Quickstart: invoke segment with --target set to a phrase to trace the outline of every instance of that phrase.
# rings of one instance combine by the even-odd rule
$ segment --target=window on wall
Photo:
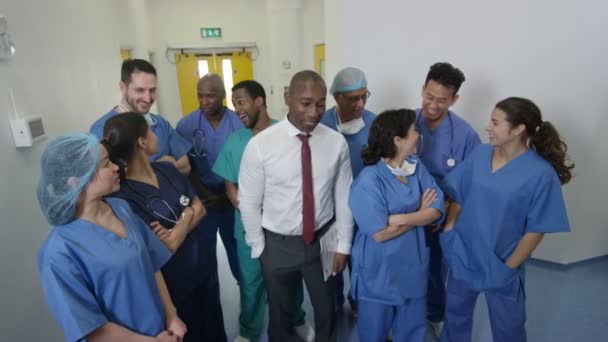
[[[222,59],[222,69],[224,84],[226,91],[226,103],[228,108],[234,111],[234,107],[231,100],[232,98],[232,92],[231,90],[234,84],[233,81],[233,72],[232,63],[231,59]]]
[[[208,61],[206,60],[198,60],[198,69],[199,79],[209,73],[209,68]]]

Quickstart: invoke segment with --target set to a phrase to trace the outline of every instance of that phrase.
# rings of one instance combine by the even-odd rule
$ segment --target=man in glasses
[[[121,69],[121,80],[119,84],[122,95],[122,99],[120,103],[90,126],[90,132],[100,139],[103,137],[104,123],[111,118],[122,113],[133,112],[143,115],[158,139],[158,153],[151,156],[151,161],[165,161],[173,163],[182,174],[189,175],[191,168],[187,155],[187,153],[191,146],[189,140],[185,140],[177,133],[169,122],[158,115],[149,112],[156,99],[157,81],[157,75],[156,70],[150,62],[142,59],[128,59],[123,62]]]
[[[362,148],[367,142],[371,125],[377,115],[365,109],[366,102],[370,95],[370,93],[367,88],[367,80],[365,74],[360,69],[352,67],[347,67],[338,72],[334,78],[330,88],[330,92],[334,97],[336,105],[327,111],[321,119],[321,123],[341,133],[345,138],[348,144],[353,176],[353,180],[364,167],[361,155]],[[344,286],[343,275],[339,274],[336,279],[336,290],[335,303],[337,308],[341,308],[344,303]],[[353,315],[356,314],[356,304],[349,293],[348,297]]]
[[[227,196],[223,178],[214,173],[212,169],[220,151],[231,134],[243,126],[237,114],[222,104],[226,94],[223,80],[216,74],[208,74],[199,79],[197,86],[197,95],[200,107],[180,120],[176,127],[177,132],[184,138],[192,142],[192,148],[189,154],[192,170],[190,178],[194,186],[207,209],[208,214],[200,223],[197,230],[206,247],[212,251],[211,266],[217,268],[217,260],[216,245],[218,228],[227,254],[229,265],[234,278],[238,280],[238,264],[234,234],[234,217],[233,208]]]
[[[473,128],[463,119],[449,109],[459,100],[458,92],[465,79],[463,72],[448,63],[436,63],[431,66],[422,89],[422,107],[416,111],[416,128],[420,134],[418,145],[418,155],[438,184],[442,184],[442,179],[457,165],[465,159],[480,142],[480,138]],[[442,261],[442,254],[439,242],[439,231],[441,227],[430,226],[425,230],[427,245],[430,249],[430,258],[427,300],[427,318],[435,335],[439,338],[441,334],[445,305],[445,278]]]

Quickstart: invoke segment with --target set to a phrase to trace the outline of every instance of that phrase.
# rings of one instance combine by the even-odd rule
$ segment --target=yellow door
[[[315,71],[318,73],[325,79],[325,44],[318,44],[314,46],[315,62]]]
[[[224,104],[232,109],[231,96],[231,89],[233,85],[241,81],[253,79],[253,72],[251,56],[251,52],[235,52],[224,54],[176,54],[176,68],[183,115],[187,115],[199,107],[197,96],[196,86],[199,79],[207,73],[216,73],[223,79],[227,94]]]

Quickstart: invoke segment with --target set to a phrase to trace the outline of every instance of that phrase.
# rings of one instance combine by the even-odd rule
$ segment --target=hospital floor
[[[528,342],[581,342],[608,341],[608,256],[567,266],[561,266],[534,260],[528,264],[526,276],[527,314],[527,324]],[[229,270],[224,249],[218,237],[218,260],[220,264],[220,276],[221,298],[228,341],[232,342],[238,333],[239,294],[237,285]],[[480,295],[475,311],[475,319],[473,329],[473,342],[488,342],[492,340],[486,303],[484,297]],[[347,341],[358,342],[355,320],[350,316],[348,303],[338,315],[338,342]],[[306,294],[304,307],[307,313],[307,320],[312,326],[313,320],[312,307]],[[425,342],[438,341],[431,335],[430,329]],[[265,332],[256,342],[267,342],[267,337]],[[295,336],[293,341],[300,341]]]

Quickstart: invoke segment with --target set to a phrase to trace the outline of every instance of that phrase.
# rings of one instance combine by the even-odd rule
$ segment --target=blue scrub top
[[[381,243],[374,241],[372,235],[388,226],[388,215],[410,213],[418,210],[424,190],[431,188],[437,192],[437,200],[430,206],[444,213],[444,199],[443,194],[431,175],[417,158],[410,158],[418,162],[415,173],[407,177],[408,184],[401,183],[390,171],[384,161],[380,160],[376,164],[365,167],[351,186],[349,198],[349,206],[359,229],[356,233],[352,249],[351,292],[354,298],[390,305],[403,305],[408,299],[424,297],[427,291],[429,253],[426,245],[424,227],[416,227],[406,233],[391,240]],[[441,222],[441,218],[435,222]]]
[[[178,123],[176,129],[181,136],[189,141],[193,140],[195,131],[199,129],[203,131],[205,139],[204,148],[206,152],[205,156],[196,157],[191,154],[190,159],[191,164],[203,183],[216,193],[225,193],[224,179],[213,172],[212,168],[221,150],[229,136],[235,131],[244,127],[237,114],[224,106],[224,114],[217,129],[214,129],[200,109],[198,109],[184,117]]]
[[[186,154],[191,148],[190,140],[183,139],[173,128],[169,122],[159,115],[154,114],[150,114],[154,122],[151,127],[157,138],[159,151],[155,154],[151,156],[150,160],[154,161],[166,155],[171,156],[177,160]],[[89,131],[100,139],[102,139],[105,122],[119,113],[118,113],[115,108],[94,122]]]
[[[444,187],[449,194],[462,208],[453,230],[449,232],[441,234],[441,243],[445,259],[454,277],[468,282],[476,289],[494,291],[511,298],[516,297],[523,281],[523,266],[516,270],[508,267],[504,263],[512,253],[523,236],[529,232],[548,233],[569,231],[569,223],[558,176],[552,165],[532,150],[520,155],[495,172],[490,169],[494,147],[486,144],[477,147],[468,159],[447,176],[444,181]]]
[[[76,219],[66,224],[53,228],[38,252],[38,263],[45,297],[51,311],[63,329],[67,341],[82,341],[89,334],[109,322],[115,323],[142,335],[155,336],[165,329],[165,315],[154,274],[170,258],[171,254],[138,217],[134,215],[126,201],[109,198],[104,201],[111,206],[114,213],[124,224],[126,231],[125,239],[89,221]]]
[[[353,175],[353,179],[355,179],[364,166],[361,154],[364,145],[367,145],[368,141],[369,132],[376,115],[370,111],[364,110],[362,116],[365,126],[358,133],[351,135],[343,134],[348,144],[352,170]],[[337,126],[338,118],[335,106],[326,111],[321,120],[321,123],[337,131]]]
[[[431,174],[440,185],[443,178],[466,158],[481,141],[479,136],[471,126],[463,119],[450,110],[448,114],[433,131],[429,128],[423,116],[421,109],[416,109],[416,126],[421,134],[418,145],[418,153],[420,158]],[[455,166],[449,166],[447,162],[449,158],[453,158],[455,162]]]
[[[126,200],[135,214],[141,218],[150,228],[150,222],[157,221],[167,229],[173,228],[174,224],[157,215],[147,206],[147,202],[155,197],[163,199],[171,208],[174,212],[163,206],[155,206],[156,212],[167,218],[175,220],[173,212],[178,219],[184,208],[180,203],[179,199],[181,195],[186,195],[192,202],[197,196],[189,180],[176,169],[174,165],[168,162],[153,162],[151,164],[158,180],[159,188],[146,183],[128,179],[121,182],[120,190],[112,195]],[[205,276],[205,272],[201,257],[203,252],[193,231],[186,238],[173,256],[162,269],[172,300],[177,303],[186,298],[191,291],[202,282]]]

